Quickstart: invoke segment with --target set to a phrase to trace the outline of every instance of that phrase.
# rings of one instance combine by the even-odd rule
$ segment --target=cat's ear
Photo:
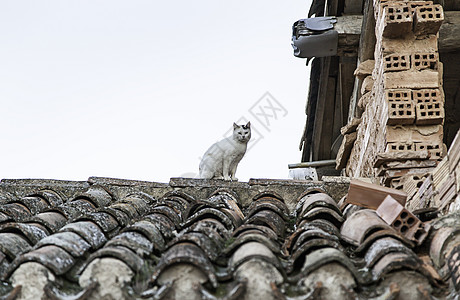
[[[235,129],[240,128],[238,127],[240,126],[235,123],[233,123],[233,128]]]
[[[251,124],[250,125],[250,120],[246,125],[245,127],[249,129]]]

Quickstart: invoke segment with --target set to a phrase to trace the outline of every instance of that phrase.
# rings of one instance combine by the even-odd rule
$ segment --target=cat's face
[[[240,142],[245,143],[246,143],[250,140],[251,136],[250,122],[249,122],[245,125],[238,125],[234,123],[233,126],[234,127],[233,134],[233,138]]]

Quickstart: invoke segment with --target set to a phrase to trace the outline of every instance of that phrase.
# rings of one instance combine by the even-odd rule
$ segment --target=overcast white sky
[[[305,109],[309,72],[304,61],[293,56],[290,42],[292,22],[306,17],[311,0],[278,1],[244,0],[223,1],[213,0],[180,1],[114,0],[28,0],[1,0],[0,5],[0,93],[1,113],[0,178],[43,178],[69,180],[85,180],[91,176],[99,176],[165,182],[174,177],[198,172],[199,159],[211,144],[222,138],[239,119],[250,120],[253,126],[253,145],[241,162],[236,174],[239,179],[246,181],[250,178],[288,178],[288,163],[300,162],[299,143],[305,122]]]

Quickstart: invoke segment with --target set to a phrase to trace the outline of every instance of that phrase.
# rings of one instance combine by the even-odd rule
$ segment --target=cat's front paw
[[[230,176],[224,176],[224,180],[229,181],[231,181],[232,180]]]
[[[238,180],[238,178],[232,177],[233,178],[230,180],[235,181],[237,182]]]

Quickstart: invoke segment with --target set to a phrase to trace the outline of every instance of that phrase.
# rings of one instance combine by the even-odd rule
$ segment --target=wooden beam
[[[324,99],[319,100],[325,103],[325,111],[321,120],[322,124],[322,132],[319,139],[314,142],[319,142],[320,146],[319,151],[319,160],[332,159],[331,154],[331,147],[333,143],[333,129],[335,105],[336,91],[336,77],[329,76],[327,80],[328,80],[327,88]],[[340,132],[340,129],[337,130]]]
[[[363,17],[360,30],[360,32],[362,28],[368,28],[371,30],[365,30],[363,34],[360,35],[358,55],[357,66],[361,62],[374,58],[374,51],[376,40],[374,29],[375,27],[375,21],[374,14],[373,1],[367,0],[364,5],[363,13]],[[355,82],[353,86],[353,90],[351,98],[349,108],[348,121],[351,121],[353,117],[357,116],[356,109],[357,111],[357,104],[360,97],[360,93],[362,81],[355,77]]]
[[[342,122],[343,120],[342,126],[347,125],[349,111],[348,111],[353,91],[353,86],[355,78],[353,74],[357,66],[357,57],[341,57],[340,60],[341,81],[342,97]]]
[[[337,22],[333,28],[338,32],[338,56],[357,56],[360,37],[361,33],[362,23],[363,16],[359,15],[354,15],[350,16],[343,16],[337,17]]]
[[[373,59],[373,55],[375,46],[375,35],[374,31],[375,23],[373,12],[373,8],[368,12],[363,16],[354,15],[337,17],[337,22],[333,28],[338,32],[339,36],[338,50],[344,52],[344,50],[360,46],[358,54],[360,61],[364,61],[368,59]],[[460,40],[459,36],[460,28],[460,11],[444,11],[445,19],[439,31],[439,52],[451,52],[460,50]],[[366,28],[366,30],[362,30],[362,28]]]
[[[360,36],[362,27],[363,17],[362,15],[352,15],[348,16],[342,16],[336,17],[337,21],[338,22],[334,25],[334,29],[338,32],[339,36],[354,35]]]
[[[452,52],[460,50],[460,40],[459,36],[460,32],[460,11],[444,11],[445,19],[440,29],[439,34],[439,52]]]
[[[362,13],[363,5],[363,0],[345,0],[344,9],[344,14],[360,14]]]
[[[321,68],[319,86],[315,115],[315,120],[313,128],[312,143],[312,160],[314,161],[321,160],[320,155],[320,143],[322,139],[322,132],[323,118],[326,110],[325,103],[326,94],[327,94],[329,79],[328,81],[331,61],[331,57],[325,57],[321,59]]]
[[[451,11],[460,10],[460,1],[456,0],[434,0],[434,3],[437,4],[441,4],[443,7],[444,11]]]

